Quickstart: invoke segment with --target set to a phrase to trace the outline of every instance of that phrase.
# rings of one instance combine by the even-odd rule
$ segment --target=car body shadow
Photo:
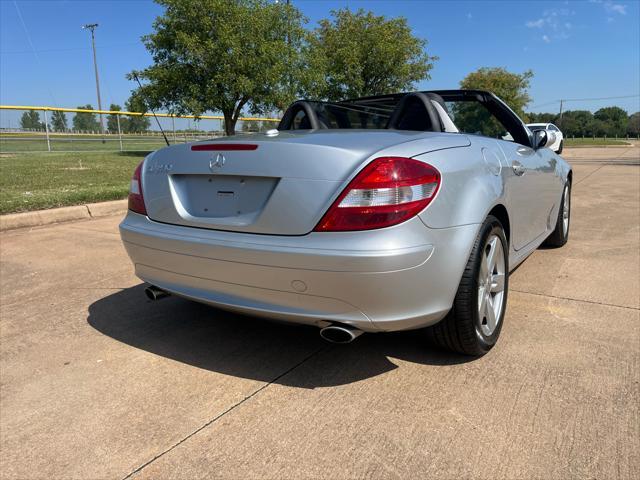
[[[393,333],[365,334],[349,345],[328,344],[320,338],[316,328],[270,321],[228,312],[177,297],[170,297],[152,303],[144,294],[145,285],[141,284],[109,295],[91,304],[87,321],[96,330],[118,341],[163,357],[211,371],[233,376],[303,388],[311,388],[342,385],[374,377],[398,368],[391,359],[395,358],[429,366],[449,366],[468,362],[474,358],[441,351],[427,345],[424,332],[416,331]]]

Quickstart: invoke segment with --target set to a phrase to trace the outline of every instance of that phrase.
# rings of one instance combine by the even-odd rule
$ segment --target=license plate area
[[[278,182],[278,178],[270,177],[198,174],[175,174],[170,176],[170,181],[172,185],[172,192],[177,209],[184,216],[194,219],[254,219],[262,211]]]

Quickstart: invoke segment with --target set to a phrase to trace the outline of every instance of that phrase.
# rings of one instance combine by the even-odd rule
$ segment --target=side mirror
[[[534,134],[534,147],[536,150],[545,147],[554,143],[555,141],[555,135],[553,132],[546,130],[537,130],[533,132]]]

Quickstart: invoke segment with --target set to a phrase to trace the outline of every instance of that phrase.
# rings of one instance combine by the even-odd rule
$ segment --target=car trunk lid
[[[287,235],[302,235],[311,231],[348,180],[375,153],[390,155],[402,145],[425,138],[426,132],[374,131],[327,131],[320,132],[292,133],[281,132],[276,136],[261,135],[228,137],[224,139],[169,147],[158,151],[147,158],[142,178],[144,195],[148,216],[155,221],[193,227],[253,233]],[[431,134],[428,150],[468,145],[468,139],[463,135]]]

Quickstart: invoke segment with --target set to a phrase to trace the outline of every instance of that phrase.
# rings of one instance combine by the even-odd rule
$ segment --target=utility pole
[[[560,127],[562,123],[563,111],[563,101],[561,98],[560,103],[560,110],[559,115],[558,126]]]
[[[84,29],[87,29],[91,31],[91,38],[93,55],[94,67],[96,83],[97,99],[98,103],[98,110],[102,110],[100,91],[99,82],[99,78],[97,62],[96,54],[95,39],[95,29],[99,24],[95,23],[93,24],[87,24],[81,27]],[[102,142],[105,143],[104,134],[105,132],[103,116],[101,112],[99,115],[101,130],[103,137]]]

